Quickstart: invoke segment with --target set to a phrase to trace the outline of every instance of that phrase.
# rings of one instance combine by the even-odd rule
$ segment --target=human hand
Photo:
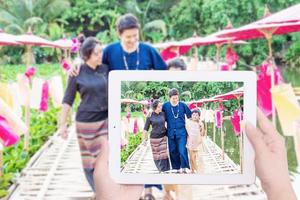
[[[61,135],[62,138],[66,140],[68,137],[69,132],[67,126],[65,125],[61,125],[58,129],[58,134]]]
[[[123,185],[115,183],[113,179],[110,177],[108,167],[108,162],[109,148],[107,138],[103,137],[99,140],[101,140],[101,151],[97,158],[95,165],[94,178],[95,185],[96,191],[96,199],[103,200],[114,200],[118,199],[127,200],[138,200],[140,197],[145,186],[141,185]]]
[[[255,128],[252,124],[248,123],[246,125],[246,133],[255,151],[255,164],[256,174],[259,178],[261,180],[262,186],[267,195],[269,200],[277,200],[284,199],[289,200],[296,199],[296,196],[292,188],[289,176],[287,157],[284,138],[280,135],[270,121],[266,118],[262,112],[258,109],[257,113],[257,117],[259,128]]]
[[[74,67],[73,65],[69,71],[68,70],[68,75],[72,77],[75,77],[79,75],[80,67],[80,65],[74,65]]]

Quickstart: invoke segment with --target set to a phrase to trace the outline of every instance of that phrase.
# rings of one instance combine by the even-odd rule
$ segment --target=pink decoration
[[[62,68],[67,71],[71,68],[70,64],[68,63],[66,59],[64,59],[61,63]]]
[[[269,68],[269,64],[266,62],[259,67],[260,73],[258,74],[257,87],[257,95],[258,105],[259,107],[267,117],[272,115],[272,99],[270,90],[271,88],[271,76]],[[284,81],[277,67],[275,67],[274,72],[274,79],[275,85],[277,85],[284,82]]]
[[[230,46],[227,50],[226,55],[226,61],[229,66],[232,66],[233,65],[238,61],[239,57],[233,50]]]
[[[230,66],[226,64],[221,64],[220,69],[222,71],[230,71]]]
[[[48,110],[48,106],[49,92],[49,83],[47,81],[43,84],[42,91],[42,96],[40,106],[40,111],[43,112],[47,111]]]
[[[233,113],[232,117],[231,115],[231,123],[233,127],[235,135],[238,136],[240,136],[241,132],[241,128],[240,123],[243,117],[242,118],[242,114],[243,116],[242,111],[238,110],[236,110]]]
[[[79,38],[73,38],[72,41],[73,43],[71,48],[71,52],[73,53],[77,53],[78,52],[80,47],[80,43],[78,39]]]
[[[31,77],[34,76],[36,72],[36,68],[32,67],[30,67],[26,70],[25,75],[25,76],[29,79],[33,78]]]
[[[19,141],[20,137],[16,134],[13,131],[4,117],[0,116],[0,137],[3,142],[3,145],[7,147],[15,144]]]
[[[146,108],[143,110],[144,117],[147,117],[149,112],[148,111]]]
[[[190,110],[192,110],[196,108],[197,108],[197,103],[190,103],[192,104],[188,104],[190,105],[188,106]]]
[[[220,100],[219,105],[219,109],[220,111],[224,111],[224,106],[222,102]]]
[[[131,112],[127,112],[126,117],[128,120],[131,118]]]
[[[134,120],[134,124],[133,133],[136,134],[137,134],[137,133],[139,129],[138,124],[138,120],[136,119]]]
[[[222,111],[220,110],[216,112],[216,126],[217,128],[221,128],[222,126]]]

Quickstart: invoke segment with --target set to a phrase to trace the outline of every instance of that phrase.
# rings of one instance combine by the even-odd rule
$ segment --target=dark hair
[[[186,70],[187,68],[186,64],[185,63],[182,59],[177,58],[172,60],[168,63],[168,66],[167,64],[168,69],[173,68],[180,68],[180,70]]]
[[[84,34],[82,33],[80,33],[77,37],[78,40],[80,44],[82,44],[86,38]]]
[[[140,29],[140,25],[137,18],[133,14],[129,13],[124,15],[123,15],[118,18],[116,23],[116,27],[117,31],[121,34],[126,30],[131,29]]]
[[[160,102],[160,100],[159,99],[155,99],[152,103],[151,108],[152,106],[152,108],[154,112],[157,108]]]
[[[172,88],[169,92],[169,97],[171,98],[173,96],[179,95],[179,93],[177,89],[176,88]]]
[[[193,115],[193,113],[197,113],[200,117],[201,115],[201,111],[197,108],[196,108],[191,111]]]
[[[80,55],[83,60],[86,61],[88,60],[93,52],[94,48],[98,45],[102,45],[101,44],[95,37],[87,37],[89,38],[85,39],[80,48]]]

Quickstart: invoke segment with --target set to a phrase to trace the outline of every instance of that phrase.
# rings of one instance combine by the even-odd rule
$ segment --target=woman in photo
[[[150,128],[151,127],[152,129],[150,135],[150,142],[154,161],[156,166],[159,171],[160,172],[164,172],[170,170],[170,166],[169,162],[167,144],[166,130],[165,123],[165,115],[163,111],[162,113],[162,103],[157,99],[153,101],[152,106],[153,111],[149,115],[146,120],[146,122],[144,128],[144,135],[147,135]],[[144,137],[147,138],[147,136]]]

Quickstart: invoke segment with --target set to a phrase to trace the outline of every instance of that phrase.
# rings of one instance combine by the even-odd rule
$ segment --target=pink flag
[[[215,120],[216,118],[216,126],[217,128],[221,128],[222,126],[222,111],[220,110],[218,111],[217,111],[215,115],[216,115]]]
[[[148,111],[146,108],[143,110],[144,117],[147,117],[149,112]]]
[[[222,71],[230,71],[230,66],[227,64],[221,64],[220,69]]]
[[[192,103],[188,105],[189,109],[192,110],[196,108],[197,108],[197,103]]]
[[[230,46],[228,49],[227,47],[226,57],[226,61],[229,66],[232,66],[233,65],[238,61],[239,57],[233,50]]]
[[[30,67],[26,70],[25,75],[25,76],[29,79],[33,78],[31,77],[34,76],[36,72],[36,68],[32,67]]]
[[[232,117],[231,115],[231,123],[233,127],[234,132],[236,136],[240,136],[241,132],[241,128],[240,123],[242,119],[242,111],[238,110],[235,110],[233,113]]]
[[[19,141],[20,137],[16,134],[13,131],[4,117],[0,116],[0,137],[3,142],[3,145],[7,147],[15,144]]]
[[[126,117],[128,120],[131,118],[131,112],[127,112]]]
[[[71,68],[70,64],[68,63],[66,59],[63,59],[63,61],[61,63],[62,68],[67,71]]]
[[[269,72],[269,64],[265,62],[259,67],[260,73],[258,74],[257,85],[257,99],[259,108],[261,109],[266,116],[271,116],[272,114],[272,99],[270,90],[271,88],[271,75]],[[277,85],[284,82],[283,78],[279,71],[277,67],[275,67],[274,72],[274,79],[275,85]]]
[[[137,133],[139,129],[138,124],[138,120],[136,119],[134,120],[134,124],[133,133],[136,134],[137,134]]]
[[[40,109],[38,109],[42,112],[46,112],[48,110],[48,106],[49,92],[49,85],[47,81],[43,84],[42,91],[42,96],[40,105]]]
[[[71,48],[71,52],[73,53],[77,53],[78,52],[80,47],[80,43],[78,39],[79,38],[73,38],[72,41],[73,43]]]

